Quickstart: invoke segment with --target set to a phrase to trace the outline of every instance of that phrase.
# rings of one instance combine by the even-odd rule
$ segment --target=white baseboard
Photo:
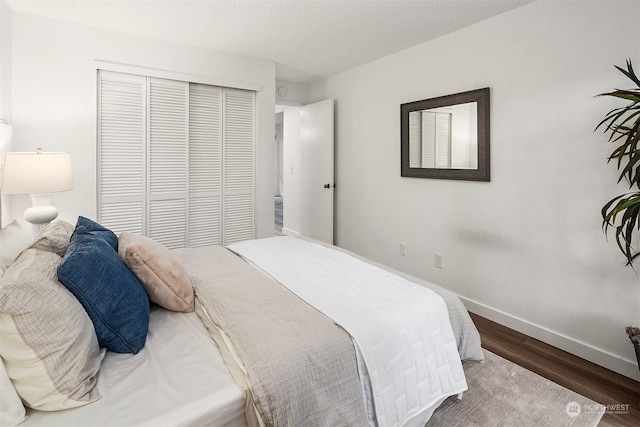
[[[296,231],[289,229],[285,227],[282,228],[282,233],[286,235],[295,236],[300,236],[300,233]]]
[[[635,380],[640,381],[640,375],[635,361],[621,358],[602,350],[545,328],[475,301],[463,297],[459,297],[469,311],[551,345],[625,376]]]

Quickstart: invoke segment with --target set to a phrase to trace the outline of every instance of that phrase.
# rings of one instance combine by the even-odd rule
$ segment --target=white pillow
[[[23,422],[26,418],[26,412],[21,400],[16,391],[7,373],[1,358],[0,359],[0,425],[4,427],[13,427]]]
[[[0,270],[4,272],[13,262],[21,252],[31,244],[35,236],[32,230],[32,225],[21,219],[16,219],[0,230]]]

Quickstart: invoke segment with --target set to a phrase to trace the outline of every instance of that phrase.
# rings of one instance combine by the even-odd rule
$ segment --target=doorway
[[[275,133],[276,153],[275,166],[276,170],[274,188],[275,234],[301,235],[332,244],[333,240],[334,152],[334,115],[333,100],[326,100],[302,106],[276,105],[276,126]]]
[[[275,221],[274,225],[275,231],[275,235],[283,235],[283,212],[284,208],[283,185],[284,144],[283,131],[284,111],[276,112],[275,119],[276,164],[276,176],[274,202],[274,215]]]
[[[300,106],[282,105],[276,105],[275,114],[276,127],[275,132],[276,153],[275,166],[276,170],[274,188],[274,234],[279,235],[300,235],[300,186],[301,180],[299,176],[300,148],[299,136],[300,122]]]

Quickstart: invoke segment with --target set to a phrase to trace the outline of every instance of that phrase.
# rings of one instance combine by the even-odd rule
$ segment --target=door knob
[[[328,183],[324,185],[325,190],[326,189],[329,189],[330,187],[330,183],[329,185]]]

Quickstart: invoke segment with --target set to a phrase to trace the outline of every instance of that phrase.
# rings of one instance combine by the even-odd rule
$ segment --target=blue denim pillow
[[[109,244],[113,248],[117,251],[118,247],[118,238],[112,231],[105,227],[89,219],[82,216],[79,216],[74,232],[75,233],[85,234],[89,234],[95,237],[103,240]]]
[[[80,301],[93,323],[100,346],[117,353],[137,353],[144,345],[148,331],[149,319],[149,303],[147,295],[138,281],[119,257],[109,234],[116,236],[111,231],[90,220],[80,217],[66,253],[57,271],[59,280]]]

